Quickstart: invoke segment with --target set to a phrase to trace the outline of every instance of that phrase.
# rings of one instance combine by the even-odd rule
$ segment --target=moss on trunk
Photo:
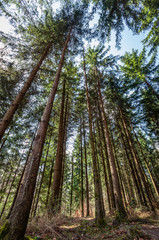
[[[7,234],[9,233],[10,225],[8,221],[4,223],[0,228],[0,239],[3,240],[7,240]]]

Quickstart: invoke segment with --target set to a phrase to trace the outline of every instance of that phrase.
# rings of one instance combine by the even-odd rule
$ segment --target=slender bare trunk
[[[24,174],[28,161],[30,155],[32,150],[33,142],[34,142],[38,127],[39,123],[38,123],[37,127],[34,133],[32,140],[27,156],[25,164],[23,168],[23,171],[22,171],[20,179],[15,193],[13,201],[8,214],[7,216],[7,220],[8,219],[10,215],[16,200],[20,187],[22,183],[22,181]]]
[[[73,155],[72,158],[72,168],[71,181],[71,186],[70,199],[70,217],[72,214],[72,207],[73,193],[73,167],[74,169],[73,164]]]
[[[147,158],[146,158],[141,145],[140,141],[139,141],[137,136],[132,126],[133,132],[134,134],[138,145],[142,155],[144,162],[150,177],[152,183],[155,191],[156,195],[159,196],[159,191],[157,187],[158,187],[155,182],[149,167],[148,164]]]
[[[143,205],[147,207],[147,204],[144,192],[143,191],[142,184],[141,186],[139,177],[138,172],[134,163],[134,161],[132,156],[131,154],[131,158],[128,151],[128,150],[130,151],[129,145],[125,143],[128,143],[128,141],[125,131],[124,127],[123,127],[126,139],[125,141],[124,136],[122,130],[121,131],[121,135],[123,143],[127,157],[131,171],[133,179],[134,184],[135,184],[137,191],[137,196],[139,197],[139,201],[141,205]],[[120,125],[118,125],[120,129],[121,129]]]
[[[65,52],[70,38],[71,30],[70,31],[66,39],[65,45],[63,49],[61,58],[55,78],[49,97],[48,101],[43,114],[42,118],[33,147],[33,150],[28,161],[30,168],[27,168],[27,171],[25,171],[24,176],[24,183],[19,190],[19,192],[15,203],[9,218],[9,232],[5,238],[5,240],[12,239],[18,240],[19,239],[23,239],[25,232],[27,224],[32,203],[35,186],[41,157],[44,143],[45,141],[46,133],[49,121],[52,108],[55,95],[57,89],[64,60]]]
[[[94,141],[95,151],[97,163],[97,170],[99,177],[99,181],[100,193],[100,197],[102,209],[104,217],[105,217],[105,210],[104,206],[103,193],[101,180],[100,167],[98,156],[98,151],[96,137],[95,125],[93,122],[93,135]]]
[[[152,211],[155,212],[155,209],[152,202],[149,186],[147,182],[146,183],[144,175],[143,173],[139,162],[134,149],[131,139],[131,137],[126,124],[123,113],[121,108],[119,108],[119,111],[122,119],[124,130],[125,128],[126,137],[127,135],[128,142],[132,156],[133,156],[134,162],[139,172],[141,179],[146,190],[146,193],[149,203],[150,206]]]
[[[46,200],[46,208],[48,205],[49,199],[51,186],[52,182],[52,178],[54,165],[54,160],[53,158],[52,163],[50,171],[50,172],[49,176],[50,174],[49,181],[48,188]]]
[[[12,125],[6,135],[3,139],[2,143],[1,141],[0,151],[1,151],[10,133],[13,127],[13,125]]]
[[[84,196],[83,181],[83,151],[82,136],[82,123],[80,119],[80,139],[81,147],[80,145],[81,160],[81,216],[84,217]]]
[[[59,200],[60,212],[61,210],[62,203],[61,205],[62,200],[63,186],[64,178],[65,162],[66,154],[66,150],[67,134],[68,125],[69,111],[69,94],[67,93],[65,108],[64,121],[64,127],[63,142],[64,142],[63,146],[64,144],[63,148],[63,152],[62,167],[61,179],[60,188]]]
[[[5,131],[9,125],[15,113],[22,101],[26,93],[30,87],[42,63],[48,54],[50,47],[51,49],[52,43],[53,42],[49,42],[39,61],[35,67],[32,71],[30,75],[22,88],[18,94],[9,108],[5,114],[3,118],[0,123],[0,142],[2,138],[5,132]]]
[[[65,95],[65,87],[66,81],[64,78],[63,84],[63,88],[61,104],[60,117],[59,129],[58,134],[58,140],[56,157],[55,164],[53,179],[53,183],[52,185],[50,201],[49,208],[48,210],[50,215],[55,213],[59,212],[60,208],[60,189],[62,172],[63,154],[64,135],[64,113]]]
[[[104,216],[103,209],[101,203],[101,194],[100,189],[99,176],[98,172],[97,161],[95,151],[94,141],[92,127],[92,117],[90,101],[89,96],[88,90],[87,79],[85,65],[85,58],[84,60],[84,70],[85,84],[86,94],[87,104],[89,119],[89,126],[90,140],[92,153],[93,167],[94,182],[95,194],[95,215],[96,223],[101,224],[104,222]],[[83,57],[84,59],[84,56]]]
[[[100,154],[102,161],[103,170],[104,174],[105,184],[107,192],[108,206],[109,212],[111,209],[111,204],[110,195],[108,181],[108,176],[106,170],[105,160],[104,157],[103,148],[101,142],[99,144]],[[97,119],[98,136],[99,140],[101,140],[101,136],[100,132],[99,123]]]
[[[1,192],[4,193],[5,193],[11,178],[13,169],[13,166],[11,166],[9,173],[5,179],[4,180],[1,188]],[[2,194],[0,200],[0,202],[3,200],[4,194]]]
[[[121,188],[122,198],[123,196],[123,201],[125,209],[127,208],[127,201],[126,201],[127,199],[125,190],[124,185],[123,176],[121,170],[121,165],[120,165],[116,152],[117,154],[116,150],[116,146],[115,145],[113,136],[112,131],[110,131],[110,135],[113,149],[115,161],[117,166],[118,174],[118,176]]]
[[[37,197],[33,211],[33,217],[35,217],[36,213],[39,200],[41,189],[43,182],[44,175],[45,173],[46,165],[48,157],[50,147],[51,137],[52,139],[52,135],[51,133],[49,140],[46,154],[44,163],[43,167],[42,176],[40,182],[39,189],[38,190]]]
[[[126,187],[126,191],[128,195],[129,206],[136,206],[138,198],[137,197],[137,193],[136,188],[134,184],[135,183],[132,183],[131,171],[129,166],[128,163],[127,155],[126,155],[124,147],[122,141],[121,144],[122,151],[123,165],[123,170],[125,174],[123,176]]]
[[[99,114],[99,118],[101,130],[103,142],[104,143],[104,147],[106,160],[106,164],[108,172],[108,183],[110,196],[111,210],[113,209],[114,211],[115,207],[115,198],[113,189],[112,174],[111,176],[110,164],[108,154],[107,146],[105,137],[103,124],[101,112],[100,106],[98,106]]]
[[[41,175],[41,174],[38,174],[37,177],[35,189],[32,202],[30,213],[30,218],[33,218],[33,214],[36,201],[36,200],[38,193],[38,186],[40,185]],[[41,173],[42,171],[42,166],[40,166],[39,172]]]
[[[1,218],[4,212],[8,199],[12,188],[17,174],[19,170],[20,162],[21,164],[22,157],[20,157],[20,159],[16,169],[12,180],[11,183],[9,190],[6,197],[5,202],[3,206],[3,208],[1,212],[0,217]]]
[[[89,216],[90,215],[89,210],[89,187],[88,176],[87,161],[87,156],[86,143],[85,128],[84,117],[83,120],[83,131],[84,145],[84,149],[85,163],[86,180],[86,195],[87,209],[86,216]]]
[[[102,115],[104,123],[105,131],[105,135],[108,152],[109,159],[110,163],[110,167],[112,176],[114,191],[116,207],[117,215],[120,215],[120,217],[124,217],[126,216],[126,212],[123,203],[121,191],[119,180],[116,167],[115,160],[114,156],[113,151],[112,145],[109,133],[108,125],[106,116],[104,108],[103,100],[100,88],[100,82],[98,77],[98,91],[100,103]]]

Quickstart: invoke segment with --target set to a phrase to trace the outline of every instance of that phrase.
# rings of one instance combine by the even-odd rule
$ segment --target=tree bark
[[[95,149],[93,136],[92,125],[92,117],[90,101],[89,96],[87,81],[86,70],[85,66],[85,62],[84,53],[83,56],[83,64],[84,70],[85,86],[86,94],[87,104],[89,119],[89,126],[90,140],[92,153],[93,167],[94,182],[95,196],[95,220],[97,224],[103,224],[104,220],[104,216],[103,209],[101,203],[101,196],[100,189],[99,176],[98,172],[97,161],[95,153]]]
[[[139,203],[137,195],[136,187],[134,183],[133,181],[132,183],[131,169],[130,169],[128,161],[126,152],[125,151],[125,147],[123,142],[121,141],[122,152],[123,162],[123,169],[124,167],[123,171],[125,172],[124,176],[123,176],[125,180],[124,180],[126,184],[126,191],[128,195],[129,202],[129,206],[136,206],[138,201],[138,203]]]
[[[11,183],[9,190],[7,194],[3,208],[1,212],[0,217],[1,218],[5,209],[9,196],[12,188],[17,174],[19,170],[20,163],[21,163],[22,158],[21,156],[18,164],[18,165],[16,169],[12,180]]]
[[[86,180],[86,195],[87,209],[86,216],[88,217],[90,215],[89,210],[89,187],[88,176],[87,161],[87,156],[86,143],[85,128],[84,117],[83,120],[83,131],[84,145],[84,149],[85,163]]]
[[[111,140],[110,138],[108,126],[105,112],[104,107],[103,100],[100,88],[100,82],[98,77],[97,77],[98,85],[98,91],[100,103],[101,110],[104,123],[105,131],[105,135],[108,152],[108,154],[110,162],[110,167],[112,176],[114,191],[116,207],[116,210],[117,216],[120,215],[120,217],[126,217],[126,212],[123,203],[121,191],[119,180],[116,167],[115,160],[113,152]],[[96,75],[97,76],[97,72]]]
[[[2,138],[5,132],[5,131],[9,125],[15,113],[22,101],[26,93],[30,87],[41,65],[44,60],[48,54],[50,47],[51,49],[52,43],[53,42],[49,42],[39,61],[35,67],[32,71],[30,75],[22,88],[12,103],[8,110],[5,114],[3,118],[0,123],[0,142]]]
[[[81,147],[80,145],[81,160],[81,216],[84,217],[84,198],[83,183],[83,152],[82,137],[82,122],[80,119],[80,139]]]
[[[32,150],[33,142],[34,142],[38,127],[39,123],[38,123],[37,127],[34,133],[32,141],[28,152],[26,161],[24,166],[23,169],[19,182],[15,193],[13,201],[8,214],[7,216],[7,220],[8,219],[10,215],[12,210],[15,203],[15,201],[17,197],[20,187],[22,183],[22,181],[24,174],[28,161],[30,155]]]
[[[104,204],[103,195],[102,184],[101,179],[100,168],[98,156],[98,147],[97,149],[98,144],[97,146],[96,135],[95,126],[94,126],[95,124],[93,123],[93,135],[94,141],[95,151],[97,163],[97,170],[99,177],[100,194],[101,204],[104,217],[105,217],[105,211]]]
[[[121,191],[123,199],[123,201],[125,209],[127,208],[127,199],[124,185],[123,176],[121,171],[121,167],[119,162],[118,159],[116,152],[116,147],[115,145],[113,136],[112,131],[110,131],[110,135],[113,149],[115,161],[117,166],[118,174],[119,182],[121,187]]]
[[[128,153],[129,146],[125,143],[128,141],[126,137],[126,141],[125,141],[123,133],[119,124],[118,125],[121,132],[121,136],[123,143],[124,147],[127,157],[131,171],[133,179],[133,181],[137,190],[137,194],[139,198],[139,201],[141,205],[147,206],[147,204],[143,190],[139,180],[140,180],[138,174],[136,167],[134,164],[133,158],[130,158],[129,151]],[[124,131],[125,133],[125,130]]]
[[[46,154],[43,168],[42,175],[40,182],[40,185],[38,190],[37,197],[35,204],[35,206],[33,210],[33,217],[35,217],[38,204],[41,190],[42,185],[45,172],[46,166],[47,161],[50,147],[51,137],[52,139],[52,133],[50,136],[48,145]]]
[[[4,192],[5,193],[9,182],[10,182],[11,177],[12,175],[13,167],[12,165],[9,172],[9,176],[8,174],[7,176],[4,180],[2,184],[1,191],[2,192]],[[0,199],[0,203],[3,199],[4,194],[3,194]]]
[[[11,131],[13,127],[13,124],[8,131],[6,135],[1,143],[0,148],[0,153],[2,149]]]
[[[64,119],[64,129],[63,140],[64,144],[62,145],[64,145],[63,150],[62,168],[61,178],[60,187],[59,202],[60,208],[60,212],[61,210],[62,194],[63,185],[64,179],[65,161],[66,155],[66,150],[67,134],[68,125],[69,111],[69,93],[67,93],[65,108]]]
[[[126,137],[127,135],[128,142],[132,156],[133,156],[134,162],[136,166],[138,169],[141,179],[143,183],[143,185],[146,191],[145,190],[149,203],[150,207],[153,212],[155,212],[155,209],[153,205],[150,192],[148,183],[145,180],[145,178],[140,165],[135,152],[133,146],[131,139],[131,137],[126,124],[123,113],[121,108],[119,106],[119,111],[122,119],[124,130],[125,128]]]
[[[47,194],[46,201],[46,208],[48,205],[50,193],[50,191],[52,180],[53,171],[54,165],[54,160],[53,158],[52,163],[50,173],[49,181]]]
[[[102,161],[104,176],[106,189],[107,191],[108,207],[109,211],[111,211],[111,204],[110,195],[108,181],[108,176],[106,170],[105,160],[104,157],[103,148],[101,142],[99,144],[100,154]],[[97,120],[98,136],[99,140],[101,140],[101,138],[99,124],[98,120]]]
[[[71,181],[71,186],[70,199],[70,217],[72,214],[72,207],[73,193],[73,176],[74,178],[73,173],[73,155],[72,158],[72,168]]]
[[[58,135],[58,140],[56,157],[54,170],[53,181],[51,192],[50,202],[48,211],[50,215],[58,213],[60,210],[60,187],[62,172],[63,153],[64,135],[64,113],[65,95],[65,89],[66,79],[64,79],[63,84],[62,98],[61,102],[60,119]]]
[[[111,176],[110,164],[108,154],[107,146],[105,136],[103,124],[101,112],[100,106],[98,104],[99,118],[101,129],[102,137],[104,145],[105,154],[106,160],[106,164],[108,172],[108,183],[110,195],[111,210],[115,210],[115,198],[113,189],[112,174]]]
[[[27,168],[27,171],[25,171],[24,178],[24,183],[19,190],[19,192],[15,203],[9,218],[9,232],[5,238],[5,240],[13,239],[15,240],[19,240],[24,238],[24,236],[28,220],[32,202],[33,198],[34,191],[41,157],[44,143],[45,141],[46,133],[49,121],[52,108],[55,95],[57,89],[64,60],[65,52],[70,38],[71,30],[70,31],[68,35],[62,52],[61,58],[52,88],[49,97],[48,101],[43,114],[42,118],[33,147],[33,150],[28,161],[30,168]]]
[[[152,183],[156,194],[158,198],[159,194],[159,192],[158,187],[155,182],[149,167],[148,164],[148,162],[143,151],[140,141],[139,141],[137,136],[132,126],[133,132],[134,134],[138,145],[140,150],[145,164],[150,177]]]

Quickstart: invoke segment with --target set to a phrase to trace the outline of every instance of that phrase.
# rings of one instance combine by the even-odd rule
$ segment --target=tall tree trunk
[[[123,201],[125,209],[127,208],[127,203],[126,199],[127,199],[125,190],[124,185],[123,176],[121,171],[121,167],[117,156],[116,148],[113,136],[112,131],[110,131],[110,135],[113,149],[115,161],[117,166],[119,180],[121,188],[122,198],[123,196]]]
[[[74,167],[73,162],[73,155],[72,158],[72,168],[71,181],[71,186],[70,199],[70,217],[72,214],[72,207],[73,193],[73,167],[74,169],[73,165]]]
[[[109,190],[108,177],[106,170],[105,160],[104,158],[103,147],[100,141],[99,146],[100,150],[100,154],[102,161],[104,176],[106,189],[107,191],[108,207],[109,211],[111,211],[111,205],[110,194]],[[103,139],[101,137],[99,125],[98,119],[97,121],[98,135],[99,140]]]
[[[104,108],[103,100],[100,88],[100,83],[99,78],[97,78],[98,84],[98,91],[100,103],[102,115],[104,123],[105,131],[105,135],[108,152],[108,154],[110,162],[110,167],[112,176],[114,191],[116,207],[116,210],[117,216],[120,215],[120,217],[124,217],[126,216],[126,212],[123,203],[121,191],[119,180],[116,167],[115,160],[113,152],[113,150],[108,127],[107,120]],[[97,77],[97,72],[96,75]]]
[[[69,93],[67,93],[65,108],[64,121],[64,129],[63,140],[64,144],[62,145],[64,145],[63,150],[62,168],[61,178],[60,187],[59,202],[60,210],[61,212],[61,208],[62,204],[61,205],[62,199],[62,193],[64,178],[65,162],[66,154],[66,150],[67,134],[68,124],[69,112],[70,108],[69,110]]]
[[[28,220],[32,202],[33,198],[34,191],[41,157],[44,143],[45,141],[46,133],[49,121],[52,108],[55,95],[57,89],[64,60],[65,52],[70,38],[71,30],[70,31],[68,35],[63,49],[61,58],[55,78],[48,101],[43,114],[42,118],[33,147],[33,150],[28,161],[30,168],[27,168],[27,171],[25,171],[24,178],[24,183],[19,190],[19,192],[15,203],[9,218],[9,232],[5,238],[5,240],[13,239],[16,240],[23,239],[24,237],[25,232]]]
[[[1,191],[3,193],[4,192],[5,193],[11,178],[13,169],[13,168],[12,164],[9,172],[9,173],[5,179],[4,180],[2,184]],[[4,194],[1,195],[0,202],[3,200]]]
[[[36,202],[36,200],[38,193],[38,186],[40,185],[41,175],[40,173],[42,172],[42,166],[40,166],[39,169],[39,174],[37,176],[36,184],[34,193],[31,207],[30,214],[30,218],[33,218],[34,207]]]
[[[102,162],[104,177],[106,190],[107,192],[108,208],[109,212],[111,209],[110,193],[109,190],[108,177],[106,169],[105,161],[104,157],[103,148],[101,140],[101,135],[99,125],[98,119],[97,121],[98,136],[99,142],[98,140],[98,144],[100,155]]]
[[[80,149],[81,155],[81,216],[84,217],[84,198],[83,183],[83,152],[82,137],[82,122],[80,119],[80,141],[81,145]]]
[[[0,179],[0,192],[3,192],[3,189],[6,182],[6,179],[8,179],[6,175],[8,170],[8,168],[11,163],[11,162],[8,161],[6,164],[4,169],[3,170],[3,174]]]
[[[100,193],[101,204],[104,217],[105,217],[105,211],[104,204],[103,195],[102,186],[101,179],[100,168],[98,156],[98,151],[96,137],[95,125],[93,122],[93,135],[94,141],[95,151],[97,163],[97,170],[99,175],[99,179]]]
[[[22,171],[20,179],[15,193],[13,201],[8,214],[7,216],[7,220],[8,219],[10,215],[16,200],[20,187],[22,183],[22,181],[24,174],[28,161],[30,155],[32,150],[33,142],[34,142],[38,127],[39,123],[38,124],[34,133],[31,143],[27,156],[25,164],[23,168],[23,171]]]
[[[52,182],[52,178],[54,165],[54,158],[52,161],[50,172],[49,176],[50,174],[49,181],[48,188],[46,200],[46,208],[48,205],[49,199],[51,186]]]
[[[85,128],[84,117],[83,119],[83,131],[84,145],[84,150],[85,162],[85,166],[86,180],[86,197],[87,209],[86,216],[89,216],[90,215],[89,210],[89,187],[88,176],[87,161],[87,156],[86,143]]]
[[[40,182],[39,189],[38,190],[37,197],[33,211],[33,217],[35,217],[38,204],[41,190],[42,185],[45,172],[46,166],[47,161],[50,147],[51,137],[52,139],[52,134],[50,134],[50,136],[49,140],[46,154],[44,164],[42,168],[43,168],[42,175]]]
[[[103,124],[102,118],[101,111],[99,104],[98,103],[99,118],[101,130],[103,142],[104,143],[104,147],[106,160],[106,164],[108,172],[108,183],[110,196],[111,210],[113,210],[111,209],[115,210],[115,198],[113,188],[112,176],[111,174],[110,165],[108,153],[106,141],[105,136]]]
[[[93,167],[94,182],[95,196],[95,219],[97,224],[103,224],[104,220],[104,215],[102,206],[101,201],[101,195],[100,188],[99,177],[98,170],[97,161],[95,153],[94,138],[93,139],[92,122],[92,117],[90,101],[89,96],[87,81],[86,71],[85,64],[85,60],[84,55],[83,53],[84,62],[84,66],[83,64],[84,69],[85,85],[86,94],[87,104],[89,119],[89,126],[90,140],[92,153]]]
[[[49,208],[48,210],[50,215],[58,213],[60,210],[60,188],[62,169],[63,152],[64,136],[64,115],[65,97],[65,89],[66,79],[64,79],[63,84],[63,88],[61,104],[60,117],[59,127],[58,136],[57,150],[55,164],[54,170],[53,181],[51,192]]]
[[[144,188],[146,189],[146,193],[149,203],[150,207],[153,212],[155,212],[155,209],[152,202],[151,195],[149,187],[149,185],[145,180],[145,178],[140,165],[138,159],[134,150],[133,145],[132,143],[130,134],[125,121],[123,113],[121,108],[119,106],[119,111],[122,119],[124,130],[125,128],[126,137],[127,135],[128,142],[132,156],[133,156],[134,162],[139,172],[141,179],[143,183]]]
[[[30,74],[30,75],[22,88],[16,97],[6,113],[5,114],[3,118],[0,123],[0,142],[2,138],[5,132],[5,131],[9,125],[15,113],[22,101],[26,93],[30,87],[41,65],[44,60],[48,54],[49,51],[52,45],[52,42],[49,42],[39,61]]]
[[[9,196],[12,188],[17,174],[19,170],[20,163],[21,163],[22,158],[21,156],[18,164],[18,165],[16,169],[12,180],[11,183],[9,190],[6,197],[5,202],[3,206],[3,208],[1,212],[0,217],[1,218],[5,209]]]
[[[129,166],[127,156],[125,152],[125,149],[122,142],[121,141],[120,145],[122,149],[123,166],[123,170],[125,174],[123,175],[125,184],[126,186],[126,191],[128,195],[129,202],[129,206],[136,206],[137,204],[137,200],[138,200],[136,188],[133,182],[132,181],[131,171]]]
[[[13,127],[13,124],[8,131],[6,135],[3,139],[3,141],[1,142],[0,149],[0,153],[2,149],[11,131]]]
[[[134,165],[133,163],[133,159],[130,158],[128,150],[129,148],[126,144],[122,130],[120,126],[120,124],[118,124],[118,126],[120,130],[122,140],[123,144],[127,157],[129,165],[131,170],[133,181],[137,190],[137,195],[139,198],[139,203],[140,201],[141,205],[143,205],[147,206],[146,200],[143,192],[142,187],[139,181],[137,170]]]
[[[156,194],[158,198],[159,194],[159,190],[158,187],[155,182],[149,167],[148,164],[147,158],[146,158],[141,145],[140,141],[139,141],[137,136],[134,130],[133,126],[132,125],[133,132],[134,134],[138,145],[144,161],[146,167],[150,177],[152,183]]]
[[[147,186],[148,188],[148,190],[146,190],[150,193],[148,193],[151,199],[152,203],[156,205],[156,200],[154,196],[154,193],[153,192],[147,176],[145,172],[144,168],[142,164],[142,162],[138,153],[137,149],[136,149],[134,145],[134,149],[137,159],[137,163],[138,161],[139,168],[142,173],[143,178],[142,176],[142,178],[145,180],[143,180],[144,184],[144,186]]]

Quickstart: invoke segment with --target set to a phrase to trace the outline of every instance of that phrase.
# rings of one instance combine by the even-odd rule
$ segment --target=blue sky
[[[141,42],[145,37],[146,37],[147,33],[142,33],[139,35],[133,35],[133,32],[126,27],[122,34],[121,47],[120,51],[115,48],[115,34],[112,34],[112,39],[110,43],[112,54],[117,55],[124,55],[125,52],[131,52],[133,48],[135,49],[139,49],[137,50],[142,51],[143,46]]]
[[[133,48],[136,49],[138,49],[140,52],[142,49],[142,45],[141,41],[146,37],[147,33],[142,33],[139,35],[133,35],[133,32],[126,27],[125,26],[125,30],[122,32],[121,49],[119,50],[115,47],[116,43],[115,42],[115,33],[112,33],[111,40],[111,41],[107,44],[111,46],[110,54],[111,53],[114,55],[124,55],[124,54],[126,51],[131,52]],[[6,33],[10,33],[12,29],[12,27],[9,23],[9,22],[5,17],[1,16],[0,19],[0,31],[4,31]],[[92,43],[92,45],[96,45],[99,43],[93,40]],[[2,42],[1,44],[0,42],[0,48],[4,47],[3,46]],[[97,21],[97,18],[95,17],[96,19],[93,20],[93,22]],[[58,6],[55,6],[55,11],[57,7],[58,9]]]
[[[131,52],[133,48],[139,50],[139,52],[142,51],[143,47],[142,43],[141,41],[147,36],[148,32],[144,33],[140,33],[139,35],[134,35],[132,31],[128,29],[129,28],[125,26],[125,30],[122,32],[121,47],[122,48],[118,49],[116,47],[116,39],[115,32],[112,32],[111,37],[111,41],[105,44],[106,47],[109,46],[111,47],[109,54],[110,53],[114,55],[119,55],[121,56],[125,54],[125,52]],[[96,46],[100,43],[93,39],[92,42],[92,46]]]

